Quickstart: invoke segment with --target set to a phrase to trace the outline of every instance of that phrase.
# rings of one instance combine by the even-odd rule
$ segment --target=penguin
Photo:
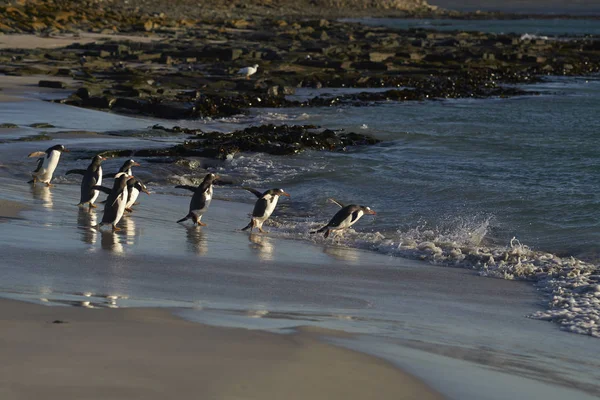
[[[249,229],[251,230],[256,227],[262,233],[268,233],[262,229],[263,223],[270,217],[278,202],[280,196],[290,197],[290,195],[282,189],[277,188],[268,190],[263,193],[251,188],[245,187],[243,189],[247,190],[256,195],[258,199],[255,204],[250,222],[242,231]]]
[[[96,208],[95,202],[99,194],[98,190],[93,189],[94,186],[100,186],[102,183],[103,173],[101,163],[107,159],[99,155],[96,155],[86,170],[80,169],[74,169],[67,171],[66,175],[73,174],[82,174],[83,178],[81,184],[81,194],[78,206],[89,204],[89,208]]]
[[[206,226],[206,224],[201,222],[201,218],[208,208],[212,199],[213,193],[213,183],[220,178],[218,176],[209,172],[205,177],[201,184],[197,187],[186,185],[179,185],[174,187],[179,188],[187,189],[195,193],[194,194],[190,202],[189,213],[183,218],[176,222],[179,223],[191,218],[195,224],[202,226]]]
[[[329,200],[343,208],[337,212],[329,222],[328,224],[316,231],[309,232],[312,234],[324,232],[324,237],[328,238],[331,232],[342,231],[350,227],[354,224],[364,215],[375,215],[376,212],[365,206],[357,205],[353,204],[345,206],[336,200],[331,199]]]
[[[147,189],[146,185],[137,178],[133,178],[127,182],[128,193],[128,197],[125,210],[130,213],[133,212],[132,206],[134,205],[140,193],[143,192],[150,196],[150,192]]]
[[[132,176],[132,167],[135,166],[139,166],[141,165],[132,159],[129,160],[126,160],[117,173],[109,174],[106,175],[107,178],[112,178],[116,177],[117,174],[122,173],[126,173],[127,175]]]
[[[116,227],[124,213],[128,195],[127,182],[135,177],[123,173],[118,173],[115,177],[114,183],[112,189],[102,186],[94,186],[93,189],[105,192],[109,195],[105,203],[103,217],[100,226],[111,224],[113,231],[118,231],[122,229]]]
[[[62,145],[56,145],[49,148],[44,152],[40,151],[34,152],[29,154],[28,157],[42,157],[38,160],[38,164],[36,170],[32,172],[32,180],[27,183],[33,183],[35,186],[36,182],[43,182],[48,186],[52,186],[50,182],[52,180],[53,174],[58,164],[60,157],[63,152],[70,152]]]

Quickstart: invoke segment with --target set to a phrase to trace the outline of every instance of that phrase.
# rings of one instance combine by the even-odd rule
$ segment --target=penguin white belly
[[[99,167],[98,170],[99,175],[98,179],[96,183],[96,186],[101,186],[102,182],[103,173],[101,167]],[[93,204],[95,202],[99,195],[99,191],[98,190],[94,190],[94,193],[90,201],[90,204]]]
[[[348,215],[348,217],[341,222],[339,226],[335,227],[333,227],[333,229],[340,230],[346,229],[350,227],[358,221],[364,214],[363,210],[359,210],[357,218],[353,221],[352,220],[352,214]]]
[[[45,158],[41,169],[36,175],[38,180],[43,183],[50,183],[54,172],[58,164],[60,157],[61,153],[59,151],[53,150],[48,157]]]
[[[118,206],[115,221],[112,223],[115,227],[121,219],[125,211],[126,203],[127,203],[128,191],[127,187],[125,187],[123,191],[119,196],[117,199]]]
[[[131,191],[131,195],[129,200],[126,205],[126,208],[129,208],[134,204],[138,197],[140,193],[138,189],[136,187],[132,187]]]
[[[201,218],[202,214],[206,212],[211,202],[213,194],[213,189],[212,184],[204,193],[204,207],[200,209],[195,209],[191,210],[198,218],[199,219]]]

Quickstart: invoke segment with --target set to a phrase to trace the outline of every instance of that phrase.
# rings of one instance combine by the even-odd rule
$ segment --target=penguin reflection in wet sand
[[[100,192],[92,187],[99,186],[102,184],[103,173],[101,165],[102,161],[107,159],[99,155],[96,155],[86,170],[80,169],[75,169],[67,171],[66,175],[73,174],[82,174],[83,176],[81,184],[81,193],[79,205],[89,204],[90,209],[98,207],[94,204]]]
[[[27,183],[33,183],[34,185],[38,182],[44,183],[48,186],[52,186],[50,182],[60,159],[61,154],[64,152],[70,152],[62,145],[56,145],[49,148],[45,151],[39,151],[28,154],[28,157],[39,157],[38,164],[36,170],[32,172],[33,179]]]
[[[147,189],[146,185],[141,181],[137,178],[133,178],[135,179],[128,180],[127,185],[128,193],[128,197],[125,210],[130,213],[134,211],[131,207],[138,203],[135,203],[141,191],[150,196],[150,193]]]
[[[111,224],[113,231],[118,231],[121,229],[116,227],[124,213],[128,196],[127,182],[135,177],[123,173],[118,173],[115,177],[114,183],[112,189],[107,188],[103,186],[94,186],[93,189],[103,191],[109,195],[105,202],[104,211],[100,226]]]
[[[194,193],[190,202],[189,213],[183,218],[176,222],[179,223],[191,218],[195,224],[202,226],[206,226],[206,224],[200,221],[203,215],[207,210],[213,197],[213,183],[220,178],[218,176],[209,172],[205,177],[201,184],[197,187],[186,185],[179,185],[174,187],[179,188],[188,189]]]
[[[324,232],[324,237],[328,238],[331,232],[340,232],[350,227],[358,221],[364,214],[374,215],[377,213],[368,207],[353,204],[345,206],[341,203],[333,199],[329,200],[343,208],[337,212],[329,222],[328,224],[316,231],[310,232],[312,234]]]
[[[272,189],[268,190],[263,193],[251,188],[244,187],[243,189],[250,191],[258,197],[254,207],[250,223],[246,227],[241,230],[244,230],[256,228],[262,233],[268,233],[262,229],[263,223],[271,216],[278,202],[280,196],[290,197],[291,196],[282,189]]]

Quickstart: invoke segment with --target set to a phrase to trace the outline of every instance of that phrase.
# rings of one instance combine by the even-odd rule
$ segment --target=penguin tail
[[[245,231],[247,231],[245,230],[252,229],[254,226],[254,220],[252,219],[249,224],[245,227],[240,230]]]
[[[187,215],[183,218],[177,221],[177,223],[180,223],[185,221],[191,218],[191,214],[189,214]]]
[[[328,229],[327,229],[324,234],[324,238],[328,238],[330,234],[331,231]]]
[[[328,226],[327,225],[315,231],[311,231],[310,234],[313,234],[320,233],[328,229]],[[326,234],[327,236],[327,233]]]

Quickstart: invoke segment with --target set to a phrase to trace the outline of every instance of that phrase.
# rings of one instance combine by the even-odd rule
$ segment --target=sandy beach
[[[311,157],[237,153],[224,160],[195,157],[137,157],[138,149],[158,149],[188,140],[186,135],[152,129],[154,125],[193,127],[222,132],[251,120],[243,116],[230,119],[164,119],[140,115],[130,116],[39,100],[55,97],[57,90],[36,87],[43,74],[24,77],[0,76],[0,112],[0,150],[0,332],[0,399],[188,399],[419,399],[494,400],[543,398],[547,400],[594,399],[600,394],[597,338],[560,331],[558,324],[528,317],[546,308],[547,294],[527,280],[482,278],[483,271],[462,266],[422,261],[439,250],[426,234],[410,258],[395,255],[402,246],[379,233],[377,223],[392,220],[398,232],[416,226],[411,213],[387,213],[382,198],[416,205],[418,198],[404,197],[406,188],[424,183],[420,174],[401,188],[380,185],[381,192],[361,197],[377,206],[377,218],[364,217],[348,236],[337,241],[308,233],[339,209],[326,201],[330,189],[351,174],[325,160],[365,154],[360,149]],[[91,154],[133,148],[103,162],[104,173],[114,172],[130,156],[141,163],[133,173],[149,185],[151,196],[141,195],[133,212],[122,219],[119,232],[94,228],[103,216],[103,205],[93,211],[78,206],[81,175],[66,175],[67,170],[86,168]],[[242,184],[296,187],[291,199],[282,200],[263,234],[240,231],[246,225],[256,199],[241,188]],[[230,180],[217,187],[203,227],[175,223],[188,212],[191,194],[174,186],[194,183],[210,170]],[[72,151],[62,155],[51,187],[26,185],[36,161],[26,155],[60,143]],[[87,43],[106,37],[84,33],[78,37],[48,39],[24,35],[0,36],[0,47],[52,48],[76,41]],[[404,178],[414,167],[395,168],[392,162],[387,176]],[[333,107],[321,107],[322,118],[343,121],[350,106],[332,117],[325,113]],[[281,109],[260,116],[279,124],[285,116]],[[358,198],[356,181],[343,189],[347,198]],[[50,77],[64,81],[72,91],[79,83],[70,77]],[[299,175],[320,188],[316,195],[306,182],[295,183]],[[375,151],[384,158],[390,140]],[[468,226],[468,236],[477,237],[479,231]],[[415,123],[426,114],[415,108]],[[415,148],[430,149],[429,138]],[[441,191],[437,187],[431,198],[435,202]],[[366,163],[361,172],[375,171]]]
[[[211,327],[185,321],[175,317],[166,310],[149,309],[89,310],[81,308],[49,307],[2,299],[0,303],[0,355],[3,361],[0,371],[0,395],[3,399],[66,398],[91,399],[163,399],[167,397],[215,399],[364,399],[373,398],[396,399],[439,399],[443,398],[417,380],[376,358],[324,344],[318,340],[319,333],[298,333],[283,335],[248,330]]]

